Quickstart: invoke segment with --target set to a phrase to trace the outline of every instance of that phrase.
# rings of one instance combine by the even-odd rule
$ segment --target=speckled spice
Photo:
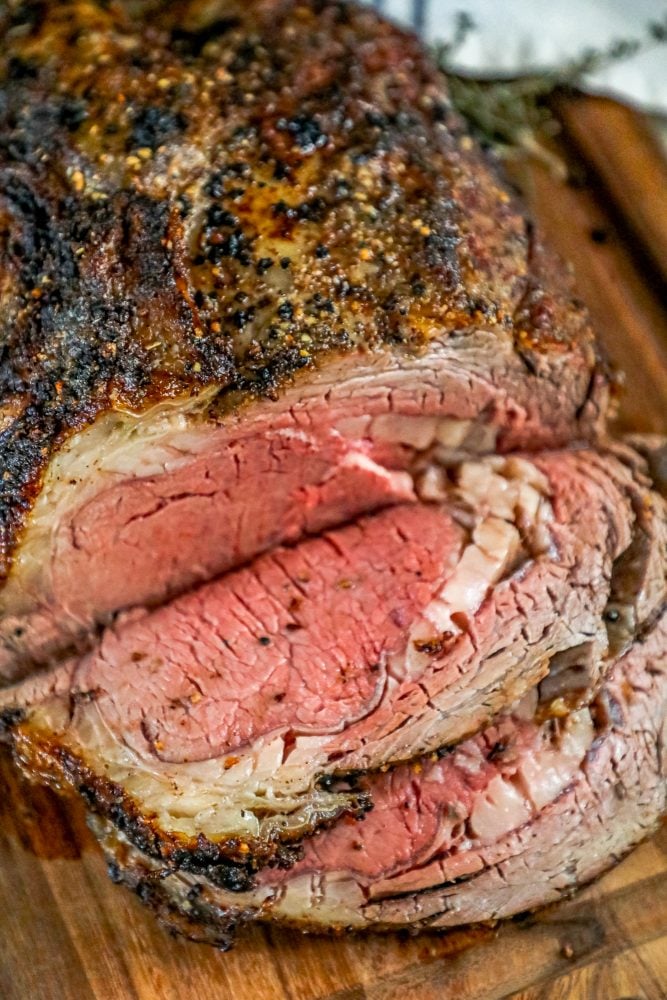
[[[414,39],[365,11],[336,2],[167,3],[0,2],[0,501],[0,577],[6,575],[22,528],[49,460],[69,435],[109,408],[143,409],[157,401],[219,387],[213,405],[221,411],[249,399],[273,396],[300,370],[319,364],[324,355],[356,348],[418,352],[435,336],[481,324],[515,330],[518,346],[563,351],[568,340],[590,341],[585,319],[571,320],[569,293],[548,297],[531,276],[531,239],[520,212],[451,112],[444,83]]]
[[[303,822],[289,831],[282,829],[252,837],[223,836],[211,841],[202,833],[192,837],[173,831],[164,830],[156,816],[142,812],[140,804],[121,786],[94,772],[78,753],[70,749],[51,734],[41,734],[19,709],[0,710],[0,740],[11,734],[13,758],[31,779],[38,779],[61,793],[78,792],[91,812],[114,825],[128,841],[150,857],[163,862],[166,868],[206,874],[211,882],[232,892],[243,892],[252,887],[255,873],[264,866],[291,867],[300,855],[300,844],[304,837],[329,826],[343,815],[360,819],[371,806],[370,798],[363,786],[364,771],[348,772],[342,780],[347,791],[345,804],[319,812],[316,807],[303,817]],[[330,788],[337,781],[332,775],[320,783]]]

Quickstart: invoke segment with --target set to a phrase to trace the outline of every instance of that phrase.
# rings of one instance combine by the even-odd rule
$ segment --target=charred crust
[[[218,389],[212,416],[259,398],[275,398],[296,375],[329,355],[358,348],[419,352],[433,336],[455,329],[511,328],[522,290],[515,277],[532,269],[523,217],[451,110],[444,81],[414,38],[356,6],[307,0],[298,9],[283,0],[259,0],[249,12],[237,2],[200,11],[187,3],[83,4],[53,2],[3,5],[0,13],[0,401],[17,414],[0,436],[0,581],[9,571],[16,546],[50,460],[69,436],[115,407],[140,411],[161,400]],[[587,357],[591,335],[584,322],[561,321],[563,291],[548,300],[536,276],[517,316],[530,356],[566,347]],[[276,239],[293,243],[293,252],[273,256]]]
[[[207,943],[225,952],[234,944],[236,928],[251,919],[253,914],[249,912],[245,915],[240,911],[228,911],[203,903],[200,899],[200,893],[195,886],[189,893],[184,905],[180,907],[173,902],[158,880],[149,876],[143,876],[139,873],[123,871],[119,866],[115,866],[118,875],[117,882],[133,890],[143,904],[151,910],[158,921],[168,932],[194,942]]]
[[[150,149],[153,153],[161,145],[184,132],[187,126],[187,119],[182,112],[177,112],[159,105],[146,105],[135,110],[132,125],[126,141],[126,147],[129,153],[134,149]]]
[[[15,759],[25,772],[49,784],[58,791],[73,789],[79,794],[91,812],[109,822],[134,846],[149,857],[164,862],[165,868],[203,874],[215,885],[233,892],[248,891],[253,885],[254,874],[266,865],[282,868],[290,868],[301,855],[300,841],[316,828],[321,830],[332,824],[334,819],[324,821],[314,820],[314,825],[291,832],[280,831],[264,838],[253,838],[232,836],[213,841],[201,834],[194,838],[162,829],[154,817],[143,812],[133,798],[119,785],[97,775],[74,753],[64,746],[52,740],[43,740],[28,731],[28,726],[22,727],[25,717],[23,710],[5,710],[6,723],[4,731],[11,743]],[[371,807],[367,794],[361,789],[344,810],[351,816],[360,816]]]
[[[0,740],[11,738],[11,734],[15,727],[21,723],[26,718],[26,713],[24,709],[17,707],[11,707],[0,710]]]

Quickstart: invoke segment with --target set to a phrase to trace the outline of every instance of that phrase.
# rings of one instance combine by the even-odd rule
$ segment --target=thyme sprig
[[[578,56],[558,67],[513,78],[493,79],[477,78],[454,69],[455,57],[470,34],[477,29],[475,23],[468,13],[458,12],[451,40],[436,47],[437,64],[448,76],[451,97],[454,105],[480,139],[496,148],[502,156],[522,151],[551,160],[551,155],[539,139],[557,133],[559,126],[550,106],[555,91],[581,89],[591,75],[658,45],[667,44],[667,13],[659,20],[649,22],[641,38],[614,40],[605,48],[586,47]]]

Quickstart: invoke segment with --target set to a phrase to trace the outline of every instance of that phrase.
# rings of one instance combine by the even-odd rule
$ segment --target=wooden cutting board
[[[667,995],[667,826],[594,886],[536,916],[503,925],[442,935],[312,938],[293,932],[254,927],[228,954],[170,938],[131,894],[111,884],[77,803],[63,803],[46,790],[25,785],[8,761],[0,757],[0,1000],[226,1000],[406,1000],[522,998],[526,1000],[663,1000]],[[575,265],[579,289],[588,304],[611,358],[626,370],[626,390],[621,403],[619,427],[647,431],[667,431],[667,297],[665,291],[667,185],[655,181],[666,174],[657,147],[639,117],[611,102],[587,99],[558,106],[567,129],[564,150],[575,157],[576,187],[556,180],[548,168],[535,163],[516,164],[512,172],[553,243]]]

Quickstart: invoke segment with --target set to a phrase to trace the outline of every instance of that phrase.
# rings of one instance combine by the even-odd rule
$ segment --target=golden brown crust
[[[315,807],[291,830],[277,829],[270,835],[251,837],[228,835],[210,839],[203,834],[188,836],[173,830],[165,830],[154,815],[146,812],[127,790],[87,765],[84,758],[69,748],[56,734],[41,732],[21,710],[11,708],[0,712],[0,738],[9,742],[16,762],[31,780],[37,779],[62,794],[78,793],[92,812],[110,822],[136,847],[148,856],[159,860],[168,868],[205,873],[213,883],[232,891],[245,891],[252,886],[254,873],[267,864],[289,868],[299,856],[301,841],[316,830],[327,828],[343,815],[359,818],[372,807],[368,792],[355,786],[362,773],[348,776],[350,792],[338,808],[332,806],[324,813]]]
[[[521,214],[450,109],[444,82],[413,37],[344,2],[282,0],[154,3],[38,2],[0,2],[0,463],[0,576],[6,576],[19,533],[49,460],[68,435],[110,408],[142,409],[158,400],[219,387],[218,407],[276,393],[295,372],[315,366],[321,356],[358,347],[414,351],[450,330],[483,326],[512,332],[522,353],[573,350],[593,369],[592,339],[584,314],[573,306],[563,272],[547,263],[550,294],[543,290],[542,251],[534,247]]]

